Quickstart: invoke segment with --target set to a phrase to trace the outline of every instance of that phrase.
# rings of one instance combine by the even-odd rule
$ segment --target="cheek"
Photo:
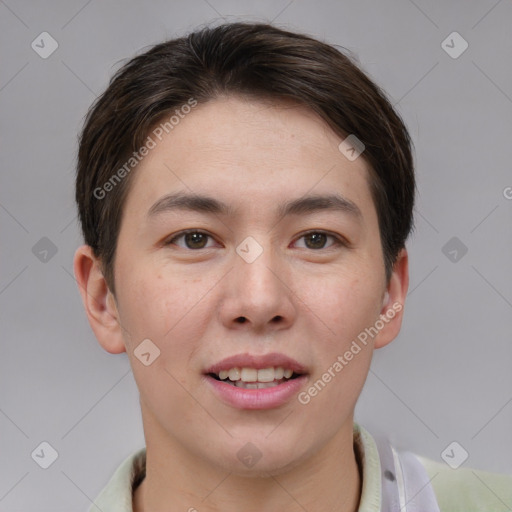
[[[324,293],[316,296],[315,307],[318,317],[315,323],[322,332],[328,332],[327,336],[316,336],[316,364],[307,389],[301,403],[307,402],[313,417],[324,414],[326,410],[330,411],[341,421],[353,410],[365,382],[372,359],[372,338],[368,336],[365,330],[375,322],[378,317],[376,287],[367,279],[350,278],[324,287]],[[323,427],[327,433],[332,433],[339,426],[337,422],[331,423],[327,422]]]
[[[312,312],[317,324],[325,334],[330,346],[334,350],[341,350],[364,329],[373,324],[377,318],[380,310],[378,306],[380,288],[380,284],[371,274],[363,272],[342,270],[337,274],[332,272],[321,279],[317,279],[314,285],[302,290],[303,302]]]
[[[118,294],[122,297],[120,311],[127,325],[131,325],[133,329],[142,334],[141,330],[148,329],[156,337],[162,337],[172,326],[174,317],[179,316],[181,310],[186,309],[189,302],[190,291],[188,283],[184,280],[180,280],[170,274],[164,278],[161,272],[148,266],[147,268],[126,265],[124,268],[120,265]]]
[[[163,366],[180,380],[190,366],[190,362],[198,348],[208,326],[209,314],[211,315],[211,303],[208,299],[207,292],[214,285],[196,277],[178,276],[177,272],[167,272],[151,271],[137,275],[133,273],[126,282],[126,287],[124,291],[123,318],[135,344],[134,349],[142,340],[147,338],[153,341],[160,351],[156,366]]]
[[[123,283],[123,301],[121,315],[122,322],[128,332],[125,337],[130,348],[129,355],[135,378],[141,394],[149,405],[156,410],[168,401],[176,406],[181,401],[186,400],[182,389],[186,384],[189,361],[196,348],[194,340],[199,339],[203,328],[201,321],[205,316],[197,297],[190,288],[190,284],[183,280],[164,278],[156,272],[141,273],[137,274],[132,272]],[[144,362],[144,353],[150,353]]]

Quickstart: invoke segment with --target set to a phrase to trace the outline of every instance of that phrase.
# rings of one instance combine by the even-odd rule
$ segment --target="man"
[[[314,39],[264,24],[234,23],[206,29],[156,46],[131,60],[119,71],[88,114],[80,142],[76,196],[86,245],[76,251],[74,269],[91,326],[103,349],[115,354],[126,351],[139,389],[146,447],[125,460],[90,509],[109,511],[332,511],[336,512],[414,510],[422,511],[495,510],[512,503],[511,478],[479,471],[494,493],[472,492],[474,471],[458,470],[395,449],[354,422],[354,409],[369,371],[373,350],[386,346],[399,334],[408,286],[408,259],[405,242],[412,226],[415,184],[410,139],[406,128],[382,91],[341,52]]]

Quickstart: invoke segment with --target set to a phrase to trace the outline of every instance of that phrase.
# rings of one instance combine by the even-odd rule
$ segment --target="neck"
[[[144,429],[146,440],[146,477],[134,493],[133,512],[180,511],[221,512],[259,512],[263,510],[270,512],[305,512],[357,512],[361,493],[362,481],[353,446],[353,419],[350,419],[330,441],[308,458],[302,460],[292,468],[284,471],[266,472],[253,477],[239,475],[213,464],[208,460],[187,452],[180,443],[159,431],[153,422],[145,420]]]

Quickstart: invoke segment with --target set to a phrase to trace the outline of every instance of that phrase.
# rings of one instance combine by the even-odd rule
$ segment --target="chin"
[[[236,440],[234,448],[220,457],[222,468],[238,476],[258,478],[267,478],[270,476],[276,476],[287,472],[299,465],[304,459],[304,454],[298,452],[296,443],[289,443],[289,446],[285,446],[278,441],[273,443],[264,437],[254,436],[255,442]],[[250,439],[250,436],[244,436],[244,439]],[[214,462],[219,465],[219,458]],[[233,458],[233,450],[235,454],[235,458]]]

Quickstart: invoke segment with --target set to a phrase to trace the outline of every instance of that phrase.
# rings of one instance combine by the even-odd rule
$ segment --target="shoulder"
[[[446,464],[416,455],[424,467],[431,481],[441,512],[504,512],[512,510],[512,475],[501,474],[463,467],[453,469]]]
[[[146,453],[146,447],[143,447],[127,456],[116,470],[89,508],[87,512],[96,512],[100,510],[107,512],[132,512],[133,508],[133,489],[141,482],[145,475]]]

